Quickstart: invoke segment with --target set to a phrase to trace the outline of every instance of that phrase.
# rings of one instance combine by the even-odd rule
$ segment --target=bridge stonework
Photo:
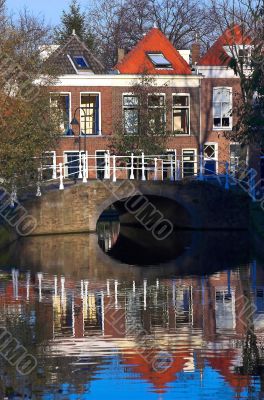
[[[187,212],[190,218],[185,228],[198,229],[247,229],[249,225],[249,198],[244,194],[239,194],[225,190],[220,187],[204,182],[183,180],[175,182],[135,181],[126,180],[114,182],[96,180],[98,181],[90,181],[86,184],[75,184],[64,190],[54,190],[48,191],[38,198],[27,200],[24,204],[27,210],[37,221],[37,226],[32,235],[90,232],[95,232],[98,219],[103,211],[115,202],[135,196],[153,196],[168,199],[176,203]],[[164,218],[177,220],[174,209],[168,207],[164,214]]]

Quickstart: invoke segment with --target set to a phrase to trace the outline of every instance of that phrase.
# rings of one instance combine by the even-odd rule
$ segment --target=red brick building
[[[174,132],[168,141],[167,146],[169,157],[181,161],[181,175],[196,174],[199,170],[199,153],[204,155],[204,173],[223,172],[224,162],[228,161],[233,169],[237,161],[240,146],[225,139],[224,132],[231,129],[236,117],[232,115],[236,92],[240,91],[239,79],[228,66],[230,46],[237,46],[243,50],[244,46],[240,29],[237,25],[232,33],[228,30],[222,35],[203,57],[200,57],[198,42],[193,45],[192,51],[175,49],[167,38],[156,28],[151,29],[127,55],[119,51],[119,61],[112,71],[106,72],[103,66],[73,33],[67,43],[54,51],[49,58],[59,67],[60,74],[57,85],[51,88],[51,106],[61,113],[61,122],[62,136],[58,147],[53,155],[53,162],[71,162],[73,167],[65,167],[64,173],[66,177],[77,168],[73,161],[79,156],[79,152],[86,153],[89,157],[100,156],[90,177],[96,177],[104,168],[104,153],[108,151],[115,128],[117,119],[122,119],[124,134],[136,134],[139,122],[139,102],[133,92],[133,87],[143,74],[150,76],[155,80],[155,95],[151,95],[148,100],[149,109],[157,107],[164,110],[164,122],[167,130]],[[169,177],[169,163],[164,162],[164,177]]]

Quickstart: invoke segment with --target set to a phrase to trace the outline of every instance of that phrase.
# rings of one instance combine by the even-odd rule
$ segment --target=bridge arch
[[[116,187],[112,184],[106,187],[106,198],[101,201],[94,210],[93,221],[93,225],[96,225],[100,217],[105,210],[113,205],[119,210],[126,209],[127,212],[125,217],[121,218],[121,222],[128,222],[133,223],[134,217],[132,211],[129,215],[129,201],[134,199],[142,202],[142,209],[147,208],[151,203],[165,218],[172,222],[174,226],[188,228],[197,228],[200,226],[201,222],[199,215],[195,206],[189,198],[180,193],[175,192],[175,183],[167,183],[132,181],[124,181],[121,185]],[[146,200],[144,205],[144,200]]]

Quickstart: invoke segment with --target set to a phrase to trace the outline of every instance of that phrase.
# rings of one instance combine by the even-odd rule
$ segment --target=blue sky
[[[53,24],[57,24],[59,22],[61,13],[63,9],[67,9],[70,2],[70,0],[7,0],[7,5],[10,13],[16,13],[17,11],[25,6],[35,14],[40,14],[45,16],[46,21]],[[82,6],[84,10],[88,3],[89,5],[89,0],[79,0],[79,2]]]

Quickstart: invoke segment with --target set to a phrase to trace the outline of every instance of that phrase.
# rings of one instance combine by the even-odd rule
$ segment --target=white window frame
[[[218,168],[219,160],[218,156],[219,158],[218,143],[216,142],[205,142],[203,146],[212,145],[216,146],[215,147],[215,158],[210,159],[216,162],[216,173],[218,173]],[[209,157],[207,160],[205,160],[204,147],[203,149],[203,155],[204,161],[210,161]]]
[[[213,87],[212,100],[212,111],[213,121],[212,119],[213,125],[213,130],[216,131],[225,131],[232,130],[233,124],[232,112],[233,110],[233,88],[228,86],[215,86],[217,87]],[[217,127],[214,124],[214,91],[221,89],[228,89],[230,92],[230,106],[231,106],[230,110],[231,116],[230,114],[229,119],[230,123],[228,127],[223,126]],[[222,120],[222,106],[221,109],[221,116],[220,120]]]
[[[99,95],[99,119],[98,128],[99,133],[97,134],[87,134],[86,137],[95,137],[102,136],[101,123],[101,110],[102,112],[101,103],[101,92],[87,91],[83,92],[80,92],[80,97],[79,101],[80,107],[82,107],[82,103],[81,102],[82,95],[88,95],[90,94]],[[81,108],[79,114],[80,119],[79,120],[79,121],[81,127]],[[83,137],[86,135],[82,135]]]
[[[71,92],[61,91],[51,91],[50,93],[49,91],[50,99],[50,106],[51,104],[51,99],[52,95],[69,95],[69,127],[71,130],[71,124],[70,124],[72,120],[72,94]],[[62,134],[63,137],[70,137],[74,136],[74,134],[70,135],[66,135]]]
[[[124,118],[124,108],[125,110],[126,106],[124,106],[124,97],[127,96],[134,97],[138,97],[138,101],[139,100],[139,96],[137,94],[130,92],[124,92],[126,93],[122,93],[122,114],[123,120],[125,123]],[[126,133],[125,130],[125,124],[123,125],[124,133],[124,134],[129,136],[130,135],[132,136],[133,134]],[[140,119],[139,117],[138,124],[138,132],[139,134],[139,129]],[[140,111],[140,105],[138,102],[138,111]],[[139,116],[140,118],[140,115]]]
[[[231,303],[232,321],[232,329],[233,331],[236,327],[236,318],[235,301],[235,297],[236,293],[234,288],[231,287],[230,289],[231,299]],[[228,293],[228,289],[229,288],[220,286],[215,288],[215,310],[216,308],[216,293],[218,292],[222,293],[222,295],[226,295],[224,294]],[[226,302],[226,301],[223,296],[223,304],[227,303]],[[215,315],[215,324],[217,321],[217,315]],[[218,331],[221,328],[217,328]],[[224,329],[226,329],[225,327]]]
[[[173,69],[172,64],[163,53],[164,52],[156,52],[158,53],[152,52],[147,52],[147,55],[155,69],[160,70],[171,70]],[[153,60],[152,61],[151,56],[156,56],[154,55],[159,56],[164,57],[164,58],[168,63],[168,64],[163,66],[155,64]]]
[[[166,93],[158,93],[154,92],[156,93],[148,93],[147,100],[147,108],[150,109],[158,109],[163,107],[164,109],[164,118],[165,130],[166,128],[167,121],[166,110]],[[164,105],[162,106],[149,106],[149,102],[148,104],[149,98],[151,96],[163,96],[164,98]]]
[[[182,148],[182,168],[181,166],[182,177],[184,177],[183,173],[184,167],[183,162],[184,164],[183,155],[184,151],[194,151],[194,156],[195,158],[193,164],[194,162],[194,175],[196,175],[198,170],[197,166],[198,162],[197,153],[197,149],[195,148]]]
[[[86,154],[85,153],[82,149],[79,153],[79,150],[66,150],[64,151],[63,152],[63,158],[64,170],[63,172],[64,178],[68,178],[68,165],[66,165],[67,161],[67,153],[78,153],[82,155]]]
[[[94,166],[96,173],[96,179],[98,179],[98,175],[97,160],[97,153],[102,152],[107,153],[108,151],[104,149],[97,149],[95,152],[95,168]],[[104,166],[104,171],[102,172],[105,172],[105,168]]]
[[[183,133],[175,135],[174,137],[189,136],[191,133],[190,129],[191,121],[190,117],[191,115],[190,111],[191,107],[190,100],[191,100],[190,95],[190,93],[172,93],[172,121],[171,119],[172,125],[172,132],[174,127],[173,124],[173,110],[176,109],[183,109],[181,108],[187,109],[189,110],[188,115],[189,126],[188,127],[188,133]],[[173,106],[173,97],[176,96],[183,96],[188,97],[188,102],[189,106]]]

